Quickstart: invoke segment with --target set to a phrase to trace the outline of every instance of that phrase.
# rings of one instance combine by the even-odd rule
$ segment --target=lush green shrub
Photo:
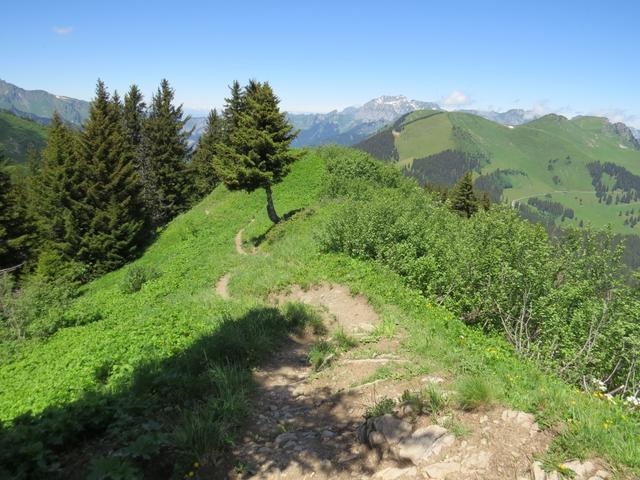
[[[41,264],[34,274],[24,278],[18,285],[7,275],[0,275],[0,319],[6,336],[15,339],[49,336],[62,327],[77,325],[94,321],[100,317],[99,312],[91,311],[68,314],[67,309],[78,295],[80,287],[85,278],[86,268],[81,264],[68,262],[60,265],[60,269],[55,276],[51,270],[41,268]]]
[[[121,291],[126,294],[134,293],[139,291],[145,283],[158,277],[159,273],[156,268],[152,266],[135,264],[129,267],[126,271],[122,279],[121,286]]]
[[[640,343],[640,324],[637,320],[640,302],[623,282],[620,263],[620,249],[614,248],[611,235],[605,232],[569,231],[559,240],[551,241],[543,228],[520,219],[514,210],[498,206],[467,219],[451,213],[417,187],[387,188],[379,187],[375,178],[369,181],[370,190],[367,195],[354,196],[344,201],[339,214],[330,219],[320,240],[325,251],[342,252],[356,258],[377,260],[403,276],[407,283],[438,303],[444,304],[469,323],[502,332],[520,354],[534,358],[559,372],[564,378],[581,385],[593,378],[606,380],[608,390],[633,391],[639,383],[636,373]],[[335,191],[348,192],[361,183],[354,176],[338,177],[342,172],[337,169],[329,173]],[[348,170],[368,169],[369,160],[354,157],[350,160],[361,165]]]

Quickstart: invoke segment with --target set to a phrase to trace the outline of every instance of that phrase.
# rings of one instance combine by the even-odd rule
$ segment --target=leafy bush
[[[126,294],[134,293],[139,291],[145,283],[158,277],[160,272],[153,266],[140,265],[136,264],[129,267],[126,271],[121,283],[121,291]]]
[[[466,219],[453,214],[418,188],[406,186],[390,189],[377,187],[368,195],[356,196],[343,201],[339,214],[330,219],[320,240],[325,251],[342,252],[359,259],[374,259],[400,274],[407,283],[438,303],[443,304],[470,324],[501,332],[521,355],[535,359],[554,369],[570,382],[582,385],[592,377],[607,380],[608,390],[633,391],[640,387],[637,353],[640,347],[640,322],[636,321],[640,305],[637,296],[623,283],[620,262],[621,248],[616,248],[609,233],[569,230],[557,241],[552,242],[543,228],[520,219],[514,210],[500,206]],[[352,176],[338,177],[339,169],[329,173],[335,191],[348,192],[363,186]],[[348,169],[356,172],[367,167],[369,160],[354,158],[353,162],[361,164]],[[372,189],[377,183],[375,178],[368,182]]]
[[[65,263],[55,276],[50,270],[44,271],[41,267],[33,274],[23,279],[17,286],[7,274],[0,275],[0,318],[6,336],[15,339],[49,336],[62,327],[78,325],[94,321],[100,317],[99,312],[80,312],[70,315],[67,311],[73,300],[78,296],[80,287],[85,277],[86,269],[83,265],[76,263]]]

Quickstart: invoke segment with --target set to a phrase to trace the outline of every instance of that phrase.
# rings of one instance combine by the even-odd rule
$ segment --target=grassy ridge
[[[26,162],[28,149],[30,146],[38,150],[43,149],[46,143],[47,131],[45,127],[31,120],[24,119],[6,111],[0,110],[0,145],[4,148],[5,154],[10,163],[22,164]]]
[[[318,240],[326,225],[341,209],[341,198],[328,199],[321,194],[328,186],[324,156],[360,156],[349,150],[309,151],[273,194],[280,213],[302,209],[287,222],[272,228],[266,217],[264,191],[249,194],[218,189],[195,208],[174,220],[136,265],[153,265],[160,273],[135,293],[123,294],[120,287],[129,266],[90,283],[72,310],[82,325],[61,329],[48,340],[24,342],[7,354],[0,366],[0,417],[6,423],[0,437],[13,433],[12,419],[31,410],[37,429],[46,426],[37,414],[50,407],[73,413],[90,392],[96,400],[90,419],[79,415],[75,421],[83,427],[75,437],[89,443],[97,438],[110,438],[110,442],[138,442],[142,436],[105,436],[105,425],[91,423],[98,414],[105,414],[115,396],[145,402],[135,412],[137,424],[160,422],[161,432],[172,431],[177,421],[172,409],[203,395],[212,402],[221,394],[218,387],[202,387],[208,377],[198,370],[192,374],[186,368],[195,364],[188,359],[224,358],[224,346],[238,341],[251,346],[266,333],[255,326],[266,322],[274,332],[278,323],[294,322],[268,308],[264,301],[268,294],[295,283],[307,285],[324,280],[341,283],[366,294],[383,319],[377,335],[391,335],[399,328],[409,332],[404,346],[422,368],[454,378],[472,373],[485,376],[503,403],[534,412],[541,424],[563,432],[555,442],[551,459],[598,454],[618,466],[640,473],[640,425],[625,410],[594,397],[581,394],[527,362],[519,360],[503,340],[466,326],[451,313],[408,286],[401,277],[379,264],[321,252]],[[234,252],[233,237],[244,226],[247,242],[261,242],[261,254],[240,256]],[[214,291],[217,280],[229,271],[232,301],[220,299]],[[77,451],[64,449],[61,457],[64,467],[87,465],[76,459]],[[190,447],[191,458],[199,458],[197,445]],[[368,176],[359,173],[363,183],[372,182]],[[153,461],[147,463],[147,473],[153,473]],[[180,396],[170,396],[170,388],[175,388]],[[157,478],[169,475],[155,471]],[[92,455],[103,453],[88,449]],[[157,460],[158,451],[150,457]]]
[[[413,112],[390,129],[396,130],[393,138],[400,166],[412,167],[415,161],[449,150],[482,155],[486,160],[476,174],[488,175],[499,169],[520,172],[505,175],[512,187],[503,190],[504,201],[519,201],[526,203],[528,198],[551,195],[553,200],[575,210],[576,219],[565,219],[566,224],[578,225],[581,221],[599,228],[610,224],[616,233],[638,233],[639,226],[634,228],[624,225],[625,217],[618,217],[618,210],[639,209],[640,203],[636,201],[629,204],[610,205],[598,202],[587,166],[591,162],[612,162],[625,168],[633,174],[640,175],[640,152],[624,137],[615,133],[606,119],[595,117],[578,117],[570,120],[556,115],[548,115],[523,125],[512,127],[499,124],[471,114],[456,112]],[[378,155],[363,143],[362,148],[372,154]],[[368,145],[377,145],[370,141]]]

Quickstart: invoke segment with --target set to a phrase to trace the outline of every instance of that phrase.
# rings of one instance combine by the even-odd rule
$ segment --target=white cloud
[[[613,108],[607,109],[600,109],[589,112],[591,115],[602,116],[607,117],[612,123],[621,122],[633,126],[638,125],[638,118],[636,115],[630,114],[627,110],[623,109]]]
[[[73,27],[68,26],[64,26],[60,27],[56,26],[53,29],[54,33],[64,36],[71,34],[73,31]]]
[[[472,103],[468,96],[464,93],[458,90],[454,90],[446,97],[442,101],[443,106],[446,108],[454,108],[463,106],[468,105]]]

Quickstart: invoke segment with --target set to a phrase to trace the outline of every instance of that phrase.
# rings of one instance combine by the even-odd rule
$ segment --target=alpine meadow
[[[16,6],[6,7],[4,80],[0,80],[0,480],[262,479],[491,480],[640,480],[640,107],[637,98],[637,6],[567,5],[544,1],[534,7],[462,2],[460,11],[411,1],[394,9],[372,3],[309,5],[248,3],[241,8],[200,2],[188,9],[141,1],[140,17],[122,14],[132,6],[117,2],[106,9],[70,0],[32,12],[28,21]],[[381,95],[393,87],[413,96]]]

